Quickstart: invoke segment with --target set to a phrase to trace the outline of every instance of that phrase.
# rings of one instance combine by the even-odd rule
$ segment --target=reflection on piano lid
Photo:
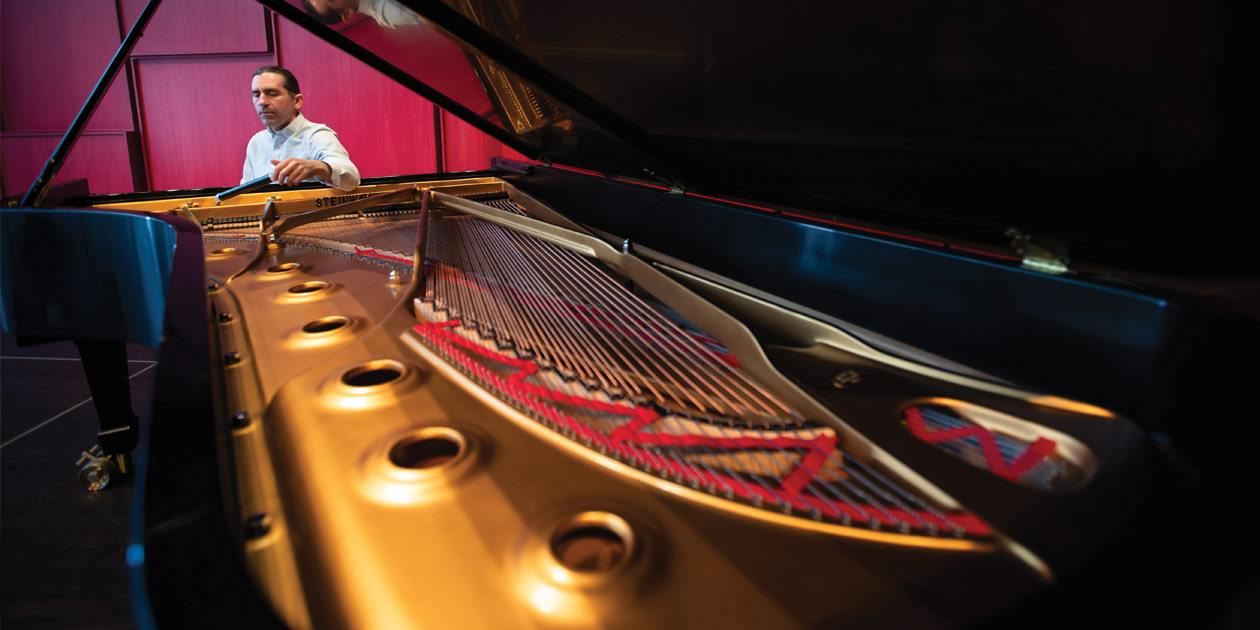
[[[211,341],[215,436],[158,409],[150,439],[136,569],[141,617],[173,628],[207,620],[230,627],[265,613],[287,627],[793,627],[965,625],[986,619],[1093,561],[1119,534],[1177,557],[1192,510],[1212,503],[1175,485],[1236,480],[1226,462],[1250,428],[1203,431],[1203,418],[1226,424],[1243,411],[1231,397],[1201,394],[1239,389],[1255,376],[1243,358],[1258,348],[1256,323],[1179,294],[1079,272],[1135,254],[1133,269],[1158,269],[1151,242],[1108,250],[1128,216],[1104,218],[1091,238],[1067,229],[1132,190],[1138,200],[1182,203],[1191,187],[1232,174],[1231,145],[1220,139],[1232,78],[1211,60],[1173,83],[1209,78],[1223,87],[1152,107],[1148,79],[1166,67],[1160,55],[1120,54],[1097,38],[1036,13],[983,12],[963,18],[927,7],[770,9],[761,6],[577,7],[532,3],[401,1],[421,19],[383,34],[367,22],[328,28],[293,2],[262,0],[276,12],[326,38],[544,164],[508,164],[480,173],[370,179],[347,195],[308,185],[243,193],[215,205],[213,191],[85,198],[95,208],[180,214],[203,229]],[[994,253],[993,239],[1011,225],[1033,231],[1025,252],[1046,232],[1069,246],[1068,271],[1051,275]],[[207,505],[179,489],[221,485],[229,530],[200,539]],[[460,53],[440,71],[409,72],[406,43]],[[1213,51],[1212,26],[1195,19],[1178,52]],[[207,379],[167,369],[158,386],[208,388]],[[230,605],[201,606],[187,595],[207,588]],[[1131,188],[1157,172],[1173,175],[1165,188]],[[435,84],[455,70],[468,72],[447,95]],[[1160,27],[1133,30],[1130,52]],[[1032,214],[1010,218],[1015,199]],[[1233,542],[1200,540],[1220,553]]]
[[[262,0],[332,42],[362,52],[378,69],[434,87],[481,128],[538,159],[715,195],[730,196],[1005,246],[1008,226],[1063,246],[1077,264],[1166,273],[1235,273],[1258,270],[1253,258],[1227,246],[1246,243],[1206,224],[1225,215],[1245,179],[1242,156],[1256,138],[1256,126],[1240,113],[1244,40],[1220,7],[1126,2],[1105,12],[1057,7],[957,11],[926,2],[905,3],[895,10],[842,4],[729,2],[719,5],[643,0],[630,4],[589,3],[579,7],[554,0],[507,3],[496,0],[405,0],[387,3],[424,15],[420,24],[387,28],[367,20],[329,28],[308,19],[299,0]]]

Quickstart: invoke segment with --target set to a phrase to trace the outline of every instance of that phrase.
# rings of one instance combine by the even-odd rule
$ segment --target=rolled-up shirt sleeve
[[[329,166],[331,172],[330,181],[319,180],[343,191],[349,191],[354,189],[358,186],[360,179],[359,173],[357,168],[350,159],[348,153],[338,140],[335,132],[326,128],[315,132],[311,137],[311,143],[316,150],[316,154],[311,158],[323,162]]]

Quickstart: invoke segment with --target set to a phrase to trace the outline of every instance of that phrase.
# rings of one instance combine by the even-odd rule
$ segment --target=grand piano
[[[156,405],[141,444],[131,568],[141,627],[419,628],[424,627],[871,627],[1152,623],[1240,615],[1235,595],[1249,568],[1209,569],[1201,558],[1254,555],[1255,545],[1236,532],[1250,484],[1243,460],[1255,438],[1256,264],[1247,237],[1226,222],[1242,186],[1241,152],[1255,128],[1240,110],[1242,42],[1228,4],[1018,7],[911,2],[874,7],[640,2],[631,7],[475,0],[387,2],[394,22],[375,28],[326,21],[296,1],[259,1],[528,156],[481,172],[367,179],[351,194],[318,186],[86,196],[61,204],[160,222],[168,278]]]

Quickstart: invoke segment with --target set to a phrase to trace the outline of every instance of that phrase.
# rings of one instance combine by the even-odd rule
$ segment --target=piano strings
[[[448,210],[430,214],[425,294],[418,307],[416,331],[436,350],[482,384],[552,428],[604,454],[680,484],[769,509],[847,525],[856,522],[876,529],[887,527],[903,533],[986,536],[990,529],[971,514],[946,513],[841,449],[836,429],[812,424],[740,371],[738,361],[686,322],[624,288],[616,277],[579,254],[478,218]],[[486,204],[520,213],[507,199]]]

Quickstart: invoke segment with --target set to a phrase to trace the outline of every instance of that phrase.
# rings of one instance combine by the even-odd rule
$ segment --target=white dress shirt
[[[343,191],[350,191],[357,187],[360,179],[358,171],[332,129],[325,125],[308,121],[299,113],[290,123],[277,133],[265,128],[253,136],[248,143],[241,184],[262,176],[271,174],[275,167],[270,160],[283,160],[287,158],[309,159],[323,162],[329,166],[331,173],[331,182],[320,179],[306,181],[320,181]]]
[[[408,9],[391,0],[360,0],[357,11],[374,19],[379,25],[389,28],[397,28],[398,26],[422,24],[420,16]]]

